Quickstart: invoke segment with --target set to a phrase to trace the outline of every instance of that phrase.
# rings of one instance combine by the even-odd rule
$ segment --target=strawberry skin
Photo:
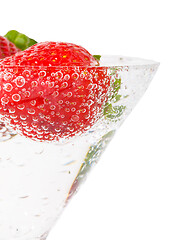
[[[19,53],[14,57],[9,58],[4,60],[2,64],[10,65],[14,64],[21,66],[34,66],[38,67],[45,66],[93,66],[98,65],[98,61],[85,49],[77,45],[69,43],[57,42],[46,42],[42,43],[39,43],[32,46],[27,49],[23,52],[23,51]]]
[[[2,59],[10,56],[15,54],[16,53],[20,51],[15,45],[6,38],[2,36],[0,36],[0,59]]]
[[[36,140],[45,141],[57,141],[61,138],[68,138],[86,131],[101,117],[103,109],[102,108],[107,99],[107,95],[110,84],[110,78],[107,74],[107,69],[103,67],[94,67],[99,64],[87,50],[77,45],[73,44],[57,42],[47,42],[34,45],[26,50],[16,54],[13,56],[0,61],[0,113],[2,120],[6,121],[14,129],[21,134]]]

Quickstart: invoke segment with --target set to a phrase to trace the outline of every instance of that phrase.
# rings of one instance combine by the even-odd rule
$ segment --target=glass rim
[[[42,69],[43,68],[48,69],[46,68],[55,69],[71,69],[75,68],[94,69],[101,69],[120,68],[138,68],[153,67],[157,67],[161,64],[158,62],[153,60],[141,58],[133,57],[128,57],[120,55],[101,55],[101,64],[99,65],[94,66],[78,65],[78,64],[73,66],[57,65],[51,65],[53,66],[47,65],[16,65],[18,64],[14,65],[13,63],[9,65],[7,64],[1,64],[1,61],[0,64],[0,70],[1,72],[1,68],[14,68],[37,69]],[[116,63],[108,63],[112,61],[115,61],[115,59],[118,59],[118,63],[117,60]],[[109,60],[109,62],[108,62],[107,60]]]

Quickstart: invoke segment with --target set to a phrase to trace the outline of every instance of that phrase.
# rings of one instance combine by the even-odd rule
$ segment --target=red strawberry
[[[20,51],[15,45],[6,38],[1,36],[0,37],[0,59],[2,59],[10,56],[15,54],[16,53]]]
[[[7,122],[16,130],[20,133],[33,139],[46,140],[50,141],[62,138],[66,138],[85,131],[91,127],[98,119],[102,111],[102,107],[106,100],[110,83],[110,79],[107,74],[107,69],[103,67],[94,67],[99,64],[88,51],[81,47],[73,44],[56,42],[46,42],[34,45],[26,50],[16,54],[13,56],[0,61],[0,113],[3,117],[3,120]]]

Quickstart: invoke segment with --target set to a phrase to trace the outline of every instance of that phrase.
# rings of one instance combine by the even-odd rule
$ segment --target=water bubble
[[[64,78],[67,82],[70,78],[70,75],[66,74],[64,77]]]
[[[5,83],[3,89],[8,92],[11,92],[13,88],[12,84],[8,83],[6,85]]]
[[[42,135],[38,135],[39,133],[37,134],[37,138],[39,138],[39,139],[43,137]],[[40,132],[40,134],[41,134],[41,133]]]
[[[57,107],[55,105],[51,105],[50,108],[52,110],[53,110]]]
[[[10,73],[6,73],[5,75],[4,73],[4,80],[7,81],[11,81],[13,77],[14,76]]]
[[[34,122],[38,122],[38,118],[36,117],[32,117],[32,118]]]
[[[15,113],[15,109],[14,108],[10,108],[8,109],[9,113]]]
[[[31,124],[33,128],[36,128],[37,126],[37,124],[33,123]]]
[[[71,111],[74,112],[76,111],[76,108],[71,108]]]
[[[21,76],[18,76],[15,80],[15,82],[18,88],[19,87],[23,87],[25,84],[25,78]]]
[[[30,114],[35,114],[35,110],[33,109],[29,109],[28,112]]]
[[[39,91],[38,94],[42,96],[44,94],[43,91]]]
[[[24,115],[20,115],[20,119],[22,120],[26,120],[27,118],[28,117]]]
[[[38,82],[36,81],[32,81],[31,83],[32,87],[37,87],[38,86]]]
[[[87,102],[90,107],[93,103],[94,105],[94,101],[90,99],[90,100],[87,101]]]
[[[30,77],[31,73],[29,70],[24,70],[23,72],[23,76],[26,77]]]
[[[24,94],[25,97],[30,97],[30,92],[29,91],[25,91]]]
[[[80,112],[82,111],[78,110],[77,109],[76,114],[80,114]]]
[[[83,74],[82,72],[80,75],[80,78],[84,78],[85,76],[84,72]]]
[[[59,128],[55,128],[56,133],[57,132],[60,132],[62,130]]]
[[[97,86],[97,84],[93,84],[93,88],[96,89],[97,89],[98,84]]]
[[[61,71],[57,71],[55,74],[55,78],[58,80],[62,79],[63,75]]]
[[[90,83],[87,87],[87,89],[92,90],[94,86],[94,85]]]
[[[46,76],[46,71],[41,71],[38,73],[39,77],[41,77],[42,78]]]
[[[48,85],[49,88],[53,88],[55,84],[53,83],[55,82],[49,82]]]
[[[77,73],[73,73],[72,76],[73,79],[76,80],[80,77],[79,76]]]
[[[72,96],[72,92],[68,92],[67,95],[67,97],[71,97]]]
[[[42,127],[43,130],[47,131],[49,128],[48,126],[44,125]]]
[[[80,112],[85,113],[86,111],[86,109],[84,108],[80,110],[82,111]]]
[[[15,119],[17,118],[17,115],[13,114],[12,115],[11,113],[10,118]]]
[[[89,114],[85,116],[85,119],[89,119],[90,117],[90,115]]]
[[[20,110],[23,110],[25,107],[25,105],[23,104],[21,104],[16,107]]]
[[[72,127],[68,127],[68,130],[71,132],[75,131],[74,130],[74,128]]]
[[[29,103],[33,106],[37,105],[36,104],[36,100],[33,100]]]
[[[73,115],[71,118],[72,121],[77,122],[79,120],[79,116],[77,115]]]
[[[56,97],[60,94],[58,93],[60,92],[57,91],[53,92],[52,96],[53,94],[53,97]]]
[[[70,109],[69,108],[65,108],[65,109],[66,112],[70,112]]]
[[[21,123],[23,126],[27,126],[27,123],[28,122],[24,121]],[[21,117],[20,116],[20,118],[21,118]]]
[[[88,74],[87,77],[88,80],[91,80],[93,78],[92,74]]]
[[[67,82],[63,82],[61,85],[62,88],[64,88],[68,87],[68,83]]]
[[[20,101],[21,97],[19,94],[13,94],[12,96],[12,100],[16,102]]]

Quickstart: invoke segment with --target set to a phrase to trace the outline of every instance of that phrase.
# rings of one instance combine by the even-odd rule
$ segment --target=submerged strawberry
[[[2,59],[10,56],[15,54],[16,53],[20,51],[15,45],[6,38],[2,36],[0,36],[0,59]]]
[[[99,119],[104,103],[106,102],[108,89],[110,84],[110,79],[107,74],[107,69],[102,67],[94,67],[99,64],[88,51],[81,47],[73,44],[57,42],[47,42],[34,45],[26,50],[6,59],[0,61],[0,114],[2,119],[7,122],[16,130],[20,133],[33,139],[46,140],[50,141],[70,137],[83,132],[91,127]]]

